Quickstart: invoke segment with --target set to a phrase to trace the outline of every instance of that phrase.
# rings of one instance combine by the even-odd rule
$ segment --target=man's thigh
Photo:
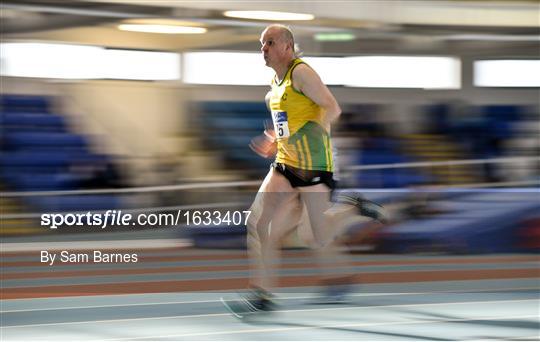
[[[299,188],[301,199],[306,212],[304,216],[302,216],[302,220],[309,220],[309,226],[316,244],[320,245],[325,243],[332,236],[332,232],[335,228],[324,213],[331,207],[332,204],[330,200],[331,189],[323,183],[311,186]],[[304,230],[303,232],[305,237],[307,237]],[[301,228],[305,230],[305,225]]]
[[[275,234],[281,234],[281,230],[287,230],[291,220],[289,216],[294,215],[297,210],[296,203],[299,202],[298,190],[292,187],[287,179],[273,169],[271,169],[262,184],[251,207],[250,221],[247,226],[256,227],[265,230],[270,223],[275,221],[278,223],[271,225],[278,229]],[[265,232],[266,236],[269,232]],[[292,221],[296,220],[293,217]]]

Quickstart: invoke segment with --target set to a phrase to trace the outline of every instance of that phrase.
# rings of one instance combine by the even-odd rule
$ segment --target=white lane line
[[[341,328],[366,327],[401,325],[422,324],[444,323],[451,322],[469,322],[491,320],[506,320],[519,319],[538,318],[538,316],[532,315],[524,315],[520,316],[488,316],[478,317],[435,320],[413,320],[399,321],[368,323],[356,323],[320,325],[293,327],[286,327],[264,328],[236,330],[211,332],[163,335],[159,335],[139,337],[132,337],[108,339],[104,339],[101,341],[114,341],[137,340],[154,340],[166,338],[192,337],[199,336],[207,336],[256,333],[279,332],[324,329],[332,328],[336,329]]]
[[[505,303],[513,303],[536,302],[540,303],[540,299],[526,299],[522,300],[506,300],[484,301],[452,302],[431,303],[417,304],[398,304],[374,306],[352,306],[342,307],[302,309],[292,310],[276,310],[275,313],[287,313],[328,311],[332,311],[359,309],[394,308],[399,307],[429,307],[443,305],[459,305]],[[149,317],[103,320],[97,320],[70,322],[43,323],[35,324],[13,325],[0,327],[0,330],[4,329],[23,328],[43,326],[52,326],[75,325],[82,324],[105,323],[111,323],[126,322],[150,320],[177,319],[207,317],[230,316],[230,313],[219,313],[215,314],[180,315],[171,316]]]
[[[209,303],[218,303],[221,301],[217,298],[213,300],[174,301],[138,303],[98,305],[61,307],[55,307],[30,309],[0,310],[0,314],[6,313],[29,312],[34,312],[60,310],[76,310],[121,307],[130,307],[154,305],[190,304]],[[396,296],[432,295],[441,294],[452,294],[484,292],[498,292],[502,291],[506,292],[515,291],[520,291],[535,290],[540,291],[540,289],[536,287],[518,287],[514,288],[510,288],[474,289],[446,291],[420,292],[373,293],[352,293],[347,295],[350,297],[373,297]],[[290,300],[304,300],[311,299],[316,300],[316,299],[324,298],[318,295],[302,296],[291,296],[276,294],[279,296],[277,301]],[[228,293],[220,293],[221,296]],[[90,296],[88,299],[92,299]]]

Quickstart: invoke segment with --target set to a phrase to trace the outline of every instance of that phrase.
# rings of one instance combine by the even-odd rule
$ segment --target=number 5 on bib
[[[272,117],[274,125],[274,128],[276,135],[277,138],[288,138],[290,135],[289,131],[288,122],[287,112],[283,111],[273,111],[272,113]]]

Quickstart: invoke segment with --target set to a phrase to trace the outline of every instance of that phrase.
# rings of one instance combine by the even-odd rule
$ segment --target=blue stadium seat
[[[76,176],[70,173],[27,173],[23,174],[9,174],[4,176],[7,181],[18,190],[23,191],[41,191],[64,190],[74,189],[78,183],[78,180]]]
[[[503,121],[519,121],[525,110],[522,106],[516,105],[488,105],[483,107],[483,112],[485,116],[491,119],[495,119]]]
[[[380,250],[386,252],[421,252],[434,251],[452,253],[482,253],[515,252],[518,247],[518,228],[521,221],[538,213],[540,209],[540,202],[534,199],[535,193],[527,194],[480,194],[464,195],[452,202],[445,205],[449,212],[428,219],[408,221],[388,228],[381,235],[379,246]]]
[[[76,134],[61,132],[10,132],[4,135],[4,140],[5,146],[9,149],[16,149],[21,150],[26,148],[37,147],[41,148],[45,147],[66,148],[83,148],[87,146],[86,140],[83,136]]]
[[[1,114],[2,124],[11,131],[15,129],[22,130],[43,130],[47,129],[52,130],[56,130],[65,129],[65,121],[63,117],[58,115],[43,113],[5,112]]]
[[[0,99],[0,105],[3,111],[8,112],[29,112],[48,113],[50,106],[50,98],[46,96],[15,95],[3,95]]]
[[[22,151],[20,152],[5,152],[0,155],[0,164],[2,167],[25,166],[68,166],[74,157],[72,152],[66,151],[48,151],[44,152],[26,151]]]
[[[207,130],[211,130],[218,133],[205,135],[205,142],[214,149],[221,151],[226,161],[235,163],[240,161],[245,169],[256,172],[268,169],[268,161],[258,156],[250,150],[248,146],[252,138],[257,135],[261,134],[264,129],[264,120],[272,120],[263,101],[257,102],[221,101],[208,101],[193,104],[192,108],[197,108],[200,113],[195,119],[195,123]]]

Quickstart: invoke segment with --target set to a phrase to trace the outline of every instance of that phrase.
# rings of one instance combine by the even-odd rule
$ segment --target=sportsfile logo
[[[95,213],[91,212],[81,213],[47,213],[41,215],[41,226],[46,226],[51,229],[56,229],[62,226],[96,226],[103,229],[109,226],[158,226],[162,227],[167,226],[177,226],[183,223],[188,226],[237,226],[246,225],[251,212],[247,211],[192,210],[178,210],[174,213],[143,213],[135,215],[128,213],[123,213],[122,210],[108,210],[104,212]]]
[[[90,212],[82,213],[52,214],[41,214],[41,226],[47,226],[52,230],[64,225],[71,226],[99,226],[103,229],[107,227],[107,225],[123,225],[125,226],[130,225],[132,219],[132,215],[128,213],[122,213],[122,211],[108,210],[103,213],[94,213]]]

